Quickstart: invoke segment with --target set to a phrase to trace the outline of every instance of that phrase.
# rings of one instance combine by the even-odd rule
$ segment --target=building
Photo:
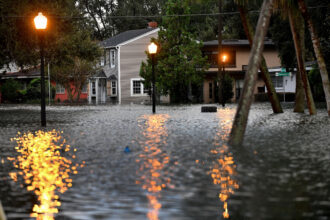
[[[250,51],[250,46],[248,40],[234,40],[223,40],[222,43],[223,53],[227,55],[227,60],[225,63],[225,72],[233,78],[233,87],[234,97],[232,101],[236,102],[239,98],[242,91],[244,78],[249,59]],[[288,75],[282,74],[275,74],[282,71],[280,59],[277,52],[274,43],[269,39],[265,39],[263,55],[264,56],[275,88],[278,93],[295,93],[296,82],[295,75],[295,71]],[[217,67],[218,55],[218,40],[204,42],[203,50],[203,54],[207,56],[210,64],[210,68],[207,72],[203,85],[203,97],[204,103],[212,103],[216,102],[216,97],[217,95],[215,91],[216,85],[216,80],[218,71]],[[257,94],[263,94],[267,92],[265,85],[259,72],[256,87],[254,93]]]
[[[29,85],[33,79],[39,79],[40,77],[40,67],[27,67],[23,69],[19,68],[15,64],[11,63],[8,68],[4,68],[0,70],[0,88],[3,83],[5,83],[5,81],[9,79],[13,79],[19,82],[21,86],[20,90],[27,90]],[[55,96],[54,93],[52,99],[53,98],[55,102],[69,102],[69,95],[67,90],[60,84],[55,81],[57,80],[51,80],[51,84],[55,89],[56,87]],[[83,102],[87,102],[88,96],[88,94],[87,85],[83,87],[83,88],[80,95],[80,101]],[[45,78],[46,82],[46,88],[48,88],[47,81],[48,83],[48,77],[46,74]],[[74,85],[72,81],[71,86],[71,88],[74,92]],[[1,89],[0,91],[0,104],[3,100],[1,98],[2,97],[1,93]],[[77,95],[76,93],[72,98],[76,99]],[[45,92],[48,93],[48,91]],[[28,92],[27,95],[29,95]]]
[[[102,70],[89,79],[89,103],[102,103],[106,102],[115,103],[145,103],[150,101],[149,91],[144,88],[143,81],[139,74],[141,63],[147,59],[146,50],[152,38],[157,38],[159,29],[156,22],[150,22],[148,28],[144,29],[132,30],[126,31],[101,42],[101,46],[104,50],[104,56],[101,57],[99,66]]]

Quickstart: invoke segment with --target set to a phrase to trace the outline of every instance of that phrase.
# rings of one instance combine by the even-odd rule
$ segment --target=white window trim
[[[131,96],[135,97],[144,96],[148,96],[148,93],[144,93],[144,85],[145,84],[141,83],[141,93],[139,94],[133,94],[133,81],[144,81],[144,79],[142,78],[131,78],[130,83],[130,90]]]
[[[111,95],[109,96],[113,97],[117,97],[118,84],[116,80],[114,80],[110,81],[111,86],[110,89],[111,89],[110,92]],[[114,95],[113,92],[112,88],[113,90],[112,83],[115,82],[115,85],[116,91]]]
[[[66,90],[64,86],[59,83],[56,83],[56,87],[55,85],[56,89],[56,94],[65,94]],[[58,92],[57,86],[60,86],[62,90],[63,87],[63,92]]]
[[[116,57],[116,51],[113,49],[111,49],[110,52],[110,67],[113,68],[115,67]]]
[[[104,56],[101,56],[100,59],[100,66],[105,66],[105,61]]]
[[[88,92],[88,84],[86,84],[82,87],[81,92],[83,94],[89,93]],[[85,87],[85,92],[84,90]]]

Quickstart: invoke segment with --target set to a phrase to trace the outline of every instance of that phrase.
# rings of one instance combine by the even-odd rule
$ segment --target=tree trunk
[[[298,0],[299,8],[308,26],[308,27],[311,37],[316,58],[317,58],[318,65],[319,67],[322,80],[323,87],[325,95],[327,106],[328,115],[330,116],[330,86],[329,77],[323,55],[320,48],[320,42],[317,34],[309,14],[304,0]]]
[[[294,16],[293,13],[292,9],[288,9],[289,16],[289,20],[295,48],[298,67],[299,72],[303,85],[310,115],[312,115],[316,114],[316,110],[315,105],[312,94],[307,75],[305,68],[305,64],[304,61],[305,57],[304,52],[305,47],[304,44],[304,28],[303,21],[301,16]]]
[[[218,27],[218,55],[217,59],[218,73],[218,83],[219,81],[218,94],[219,104],[222,104],[223,108],[225,105],[224,94],[224,74],[222,71],[221,55],[222,51],[222,27],[223,29],[222,20],[222,14],[221,16],[222,8],[222,0],[219,0],[219,8]]]
[[[299,67],[297,66],[296,82],[296,86],[295,101],[294,112],[300,113],[304,113],[305,105],[305,95],[303,85],[303,83],[301,79],[301,75],[299,71]],[[296,23],[296,27],[298,31],[299,29],[299,35],[304,38],[304,34],[305,30],[303,23],[299,22],[301,23]],[[290,25],[291,27],[291,23],[293,24],[294,22],[289,13],[289,19]],[[304,41],[302,38],[300,42],[301,44],[301,48],[304,48]]]
[[[303,85],[300,75],[300,73],[297,73],[296,76],[296,86],[295,101],[294,112],[300,113],[304,113],[305,105],[305,97]]]
[[[273,112],[276,113],[283,113],[283,109],[282,108],[278,97],[277,94],[270,77],[264,56],[262,55],[261,59],[261,63],[260,67],[261,75],[265,83],[267,90],[267,94],[272,106]],[[247,12],[246,8],[242,6],[238,6],[240,13],[241,20],[244,28],[245,33],[249,41],[251,47],[252,47],[253,41],[253,37],[254,33],[251,22],[247,14]]]
[[[234,145],[241,145],[243,141],[244,135],[246,129],[250,107],[253,100],[254,93],[254,89],[256,84],[257,76],[260,65],[264,44],[264,39],[266,35],[273,7],[274,0],[264,0],[258,21],[252,47],[250,54],[247,72],[245,76],[243,90],[242,94],[240,98],[236,114],[234,120],[229,140],[229,144]]]

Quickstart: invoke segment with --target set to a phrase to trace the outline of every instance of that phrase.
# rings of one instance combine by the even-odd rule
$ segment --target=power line
[[[171,17],[191,17],[206,16],[210,16],[229,15],[233,15],[241,13],[237,11],[234,12],[230,12],[214,13],[209,13],[189,14],[183,14],[163,15],[126,15],[122,16],[118,15],[112,16],[108,16],[108,18],[116,19],[127,18],[152,18]],[[66,19],[88,19],[88,17],[84,17],[68,16],[54,16],[50,15],[49,17],[53,18]],[[18,16],[12,15],[14,16],[7,15],[9,16],[0,16],[3,18],[34,18],[31,16]],[[308,7],[308,9],[325,8],[329,7],[327,6],[315,6],[311,7]],[[260,11],[258,10],[252,10],[248,12],[251,13],[260,13]]]

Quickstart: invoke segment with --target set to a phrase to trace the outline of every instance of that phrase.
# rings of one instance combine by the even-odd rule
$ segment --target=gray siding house
[[[146,60],[147,56],[145,53],[150,42],[151,38],[157,38],[159,28],[145,28],[147,29],[131,30],[119,34],[101,42],[100,44],[104,51],[104,56],[101,57],[99,65],[101,69],[98,73],[89,79],[89,103],[103,103],[107,102],[114,103],[142,103],[149,102],[150,98],[147,90],[145,90],[142,83],[143,79],[139,75],[141,62]]]

